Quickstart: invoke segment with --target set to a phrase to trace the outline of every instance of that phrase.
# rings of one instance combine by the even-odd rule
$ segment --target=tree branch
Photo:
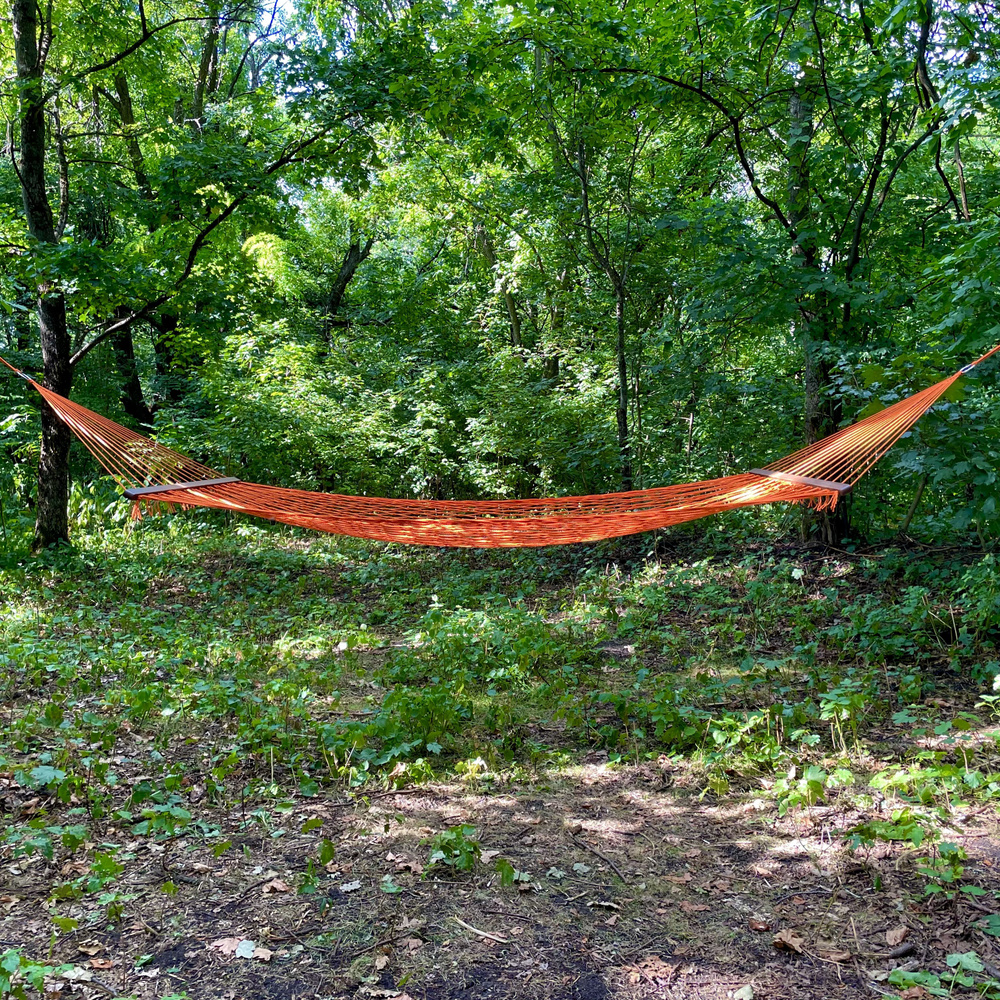
[[[135,52],[144,44],[160,32],[168,28],[181,23],[206,21],[212,19],[212,15],[193,16],[174,18],[151,29],[145,24],[145,17],[143,12],[143,32],[140,38],[120,52],[100,63],[95,64],[81,71],[77,76],[81,77],[110,68],[123,60]]]

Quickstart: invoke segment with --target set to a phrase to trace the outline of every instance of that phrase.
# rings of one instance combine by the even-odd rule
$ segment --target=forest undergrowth
[[[0,995],[253,998],[734,997],[1000,996],[1000,653],[1000,584],[994,555],[980,550],[893,547],[849,551],[751,541],[735,544],[703,527],[595,546],[496,552],[404,548],[184,515],[80,534],[75,548],[30,559],[10,538],[0,574]]]

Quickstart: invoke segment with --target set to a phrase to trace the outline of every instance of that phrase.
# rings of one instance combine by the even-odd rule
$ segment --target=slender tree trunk
[[[795,250],[804,272],[814,274],[818,285],[822,278],[820,250],[812,234],[810,152],[814,131],[815,68],[805,66],[801,83],[792,91],[789,102],[788,183],[788,219],[797,238]],[[823,390],[829,383],[831,374],[827,351],[835,324],[833,307],[826,292],[821,288],[810,295],[803,295],[799,303],[797,329],[802,347],[804,363],[804,417],[806,443],[812,443],[833,432],[839,422],[841,407],[840,400],[824,401]],[[803,525],[804,535],[816,529],[825,543],[833,544],[850,529],[847,504],[840,504],[836,511],[817,515],[807,510]]]
[[[369,256],[374,245],[374,237],[370,237],[362,246],[360,239],[352,240],[346,252],[337,274],[331,286],[326,305],[326,313],[324,319],[324,324],[327,340],[331,340],[331,327],[340,308],[347,288],[358,268]]]
[[[153,415],[144,398],[135,356],[132,331],[130,327],[126,327],[114,335],[111,342],[115,355],[117,369],[122,381],[120,399],[123,410],[141,427],[153,427]]]
[[[21,156],[18,171],[29,234],[38,242],[52,244],[57,241],[53,215],[45,183],[45,119],[44,62],[51,36],[49,26],[38,21],[39,5],[33,0],[13,0],[11,7],[17,72]],[[47,405],[42,405],[42,431],[34,544],[35,549],[68,541],[68,506],[70,431]],[[37,306],[45,385],[61,395],[69,395],[72,382],[70,348],[64,296],[46,281],[37,286]]]
[[[516,301],[505,277],[501,277],[498,267],[498,260],[490,234],[484,224],[477,225],[480,244],[485,258],[490,270],[499,279],[499,290],[507,312],[510,326],[510,333],[511,347],[520,348],[523,344],[521,329],[521,321]]]
[[[618,401],[616,413],[618,438],[621,467],[621,490],[626,491],[633,489],[632,463],[628,421],[628,371],[626,351],[625,316],[626,292],[623,280],[616,283],[616,350],[618,374]]]

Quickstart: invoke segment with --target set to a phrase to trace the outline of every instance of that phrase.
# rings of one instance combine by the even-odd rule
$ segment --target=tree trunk
[[[212,70],[216,57],[220,28],[218,16],[213,16],[209,21],[205,35],[200,63],[195,85],[191,115],[192,123],[196,129],[202,129],[206,96],[211,93],[210,87]]]
[[[814,131],[815,68],[806,65],[803,70],[803,79],[790,95],[789,104],[788,177],[788,220],[797,238],[794,250],[804,272],[816,275],[812,284],[820,285],[822,280],[821,257],[815,237],[812,233],[811,204],[810,149]],[[812,443],[832,433],[839,423],[841,405],[839,400],[824,401],[823,391],[830,381],[830,370],[827,348],[832,338],[834,323],[833,307],[826,292],[820,287],[816,292],[800,297],[797,330],[802,347],[804,363],[804,418],[806,443]],[[847,505],[842,503],[835,511],[817,515],[807,509],[803,525],[804,535],[816,529],[826,544],[836,543],[850,528]]]
[[[501,276],[498,270],[498,259],[489,232],[481,222],[477,227],[480,245],[491,273],[495,273],[499,281],[499,290],[507,312],[509,321],[511,347],[520,348],[523,344],[521,329],[521,322],[515,298],[509,287],[506,278]]]
[[[630,491],[633,487],[633,480],[628,421],[628,371],[626,351],[625,320],[626,292],[623,280],[616,283],[616,350],[618,373],[618,401],[616,413],[618,438],[621,466],[621,491]]]
[[[369,257],[375,241],[371,236],[362,247],[360,240],[353,240],[346,251],[336,277],[331,286],[326,305],[325,327],[328,339],[330,339],[330,328],[342,303],[347,287],[354,276],[358,267]]]
[[[17,73],[21,156],[18,171],[27,225],[30,235],[41,244],[57,242],[53,214],[47,193],[45,178],[45,122],[44,63],[51,36],[50,25],[38,22],[39,5],[33,0],[13,0],[11,7]],[[41,411],[42,431],[34,544],[35,549],[68,541],[68,504],[70,431],[46,404]],[[64,296],[46,281],[37,286],[37,306],[45,386],[62,395],[68,395],[73,384]]]
[[[114,335],[111,342],[114,351],[117,369],[122,381],[120,396],[122,408],[140,427],[151,428],[153,424],[153,415],[144,398],[134,351],[134,345],[131,327],[125,327]]]
[[[155,361],[157,396],[173,405],[183,401],[188,384],[189,365],[183,364],[177,356],[175,338],[179,323],[179,317],[174,313],[160,311],[149,318],[149,322],[153,330],[153,342]]]

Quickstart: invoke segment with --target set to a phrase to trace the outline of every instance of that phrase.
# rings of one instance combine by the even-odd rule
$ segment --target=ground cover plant
[[[506,552],[405,549],[183,514],[119,528],[96,519],[74,548],[30,558],[16,538],[3,559],[1,647],[0,994],[146,997],[630,997],[1000,996],[1000,695],[995,557],[978,549],[907,547],[849,551],[744,540],[737,547],[720,532],[689,529],[610,545]]]

